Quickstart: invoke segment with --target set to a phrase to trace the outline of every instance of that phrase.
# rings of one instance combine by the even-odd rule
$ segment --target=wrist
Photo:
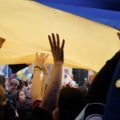
[[[43,66],[42,67],[43,72],[48,72],[48,70],[46,66],[45,65]]]
[[[48,71],[43,71],[43,75],[44,74],[48,75]]]
[[[54,65],[63,65],[63,62],[61,61],[56,61],[55,60]]]
[[[41,71],[42,69],[40,66],[36,65],[34,67],[34,71],[37,70]]]

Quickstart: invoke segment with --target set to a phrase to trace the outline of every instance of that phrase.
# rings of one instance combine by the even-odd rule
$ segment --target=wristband
[[[39,69],[41,72],[42,68],[38,66],[34,66],[34,69]]]

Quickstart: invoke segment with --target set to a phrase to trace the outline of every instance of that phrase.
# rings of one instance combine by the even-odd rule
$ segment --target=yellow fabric
[[[0,50],[0,64],[30,63],[34,61],[35,53],[36,51],[41,52],[45,52],[50,53],[50,48],[48,40],[47,35],[52,33],[59,33],[61,37],[66,40],[65,49],[65,65],[77,67],[88,68],[98,71],[102,66],[106,60],[112,56],[120,47],[118,38],[116,34],[118,31],[112,28],[77,16],[58,10],[41,5],[31,1],[25,0],[0,0],[0,36],[7,39]],[[52,63],[51,54],[46,63]]]

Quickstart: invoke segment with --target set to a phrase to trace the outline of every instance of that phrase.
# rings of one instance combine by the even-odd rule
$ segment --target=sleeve
[[[105,103],[106,101],[107,94],[109,89],[110,84],[112,80],[112,79],[116,66],[120,59],[120,52],[118,51],[111,59],[106,62],[106,63],[98,73],[95,78],[91,85],[90,89],[89,87],[88,93],[85,99],[85,104],[90,103],[96,102]]]

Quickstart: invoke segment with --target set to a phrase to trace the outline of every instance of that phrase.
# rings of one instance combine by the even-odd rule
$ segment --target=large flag
[[[33,0],[39,3],[41,3],[48,6],[68,12],[79,16],[84,17],[91,20],[105,24],[111,26],[120,30],[120,0]]]
[[[6,40],[0,50],[0,64],[10,64],[29,63],[33,63],[35,54],[36,51],[50,54],[47,60],[47,63],[52,63],[52,58],[49,44],[48,40],[47,35],[52,33],[52,32],[60,34],[61,40],[63,37],[66,41],[65,48],[65,65],[84,68],[88,69],[92,69],[98,71],[105,62],[108,59],[120,48],[119,41],[117,35],[118,30],[112,28],[86,19],[81,17],[76,16],[65,12],[42,5],[32,1],[22,0],[0,0],[0,33],[1,37],[5,38]]]

